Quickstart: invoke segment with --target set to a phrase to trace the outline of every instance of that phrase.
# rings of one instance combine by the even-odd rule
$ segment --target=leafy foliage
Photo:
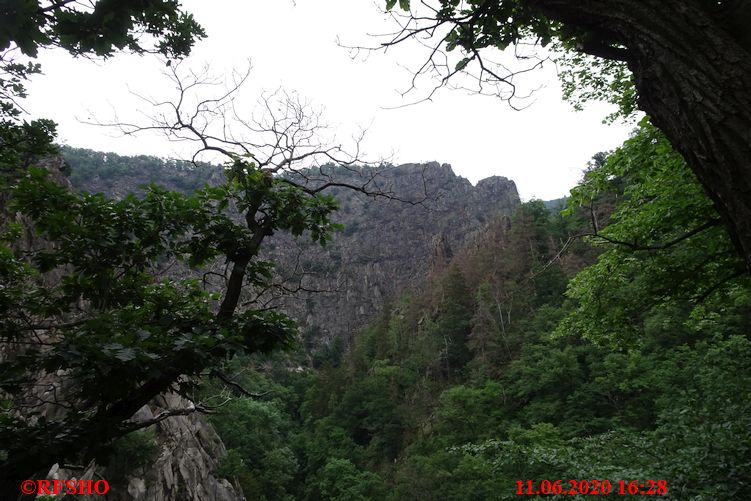
[[[4,51],[14,43],[24,54],[35,57],[40,47],[52,45],[61,47],[74,54],[94,53],[99,56],[109,56],[116,50],[127,49],[134,52],[143,52],[147,50],[140,42],[139,37],[144,34],[161,37],[154,49],[165,54],[177,57],[187,55],[196,39],[204,37],[205,33],[190,14],[181,11],[179,2],[175,0],[149,0],[134,2],[119,2],[103,0],[94,3],[88,8],[81,8],[81,4],[68,1],[61,1],[45,4],[32,0],[13,0],[3,6],[2,27],[0,41],[0,50]]]
[[[247,399],[239,399],[229,404],[225,411],[227,420],[216,420],[217,430],[222,436],[226,446],[230,448],[230,459],[241,462],[229,474],[239,476],[245,496],[255,499],[281,499],[290,498],[286,488],[298,472],[299,467],[294,454],[287,443],[289,428],[288,418],[275,402],[260,402]],[[225,470],[228,464],[225,459]]]
[[[159,448],[156,444],[153,430],[140,430],[127,435],[119,439],[112,444],[112,449],[107,460],[106,469],[107,475],[110,481],[123,478],[140,468],[148,468],[156,458],[158,453]]]
[[[738,256],[710,200],[704,196],[700,186],[683,161],[659,131],[644,121],[637,133],[612,155],[602,167],[588,172],[580,186],[573,190],[568,211],[573,212],[578,206],[591,212],[592,224],[597,226],[596,215],[591,209],[593,202],[603,193],[616,193],[619,199],[609,225],[601,230],[594,229],[592,238],[594,243],[607,247],[596,264],[579,274],[570,284],[568,294],[580,304],[559,328],[560,332],[576,331],[585,337],[597,340],[632,341],[639,335],[641,321],[650,309],[668,308],[672,305],[688,303],[697,306],[696,315],[708,300],[720,304],[728,302],[727,294],[739,283],[748,284],[743,263]]]
[[[624,62],[598,58],[577,52],[568,44],[561,44],[556,62],[560,69],[558,76],[562,86],[564,100],[570,102],[576,110],[582,110],[587,102],[598,101],[603,101],[615,106],[616,110],[608,115],[604,121],[609,124],[620,118],[625,121],[629,121],[635,117],[638,111],[636,90],[631,73]]]

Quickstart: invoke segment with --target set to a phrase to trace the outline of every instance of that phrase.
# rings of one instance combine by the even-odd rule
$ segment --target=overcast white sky
[[[395,163],[432,161],[451,164],[455,173],[475,182],[488,176],[503,175],[515,181],[523,199],[553,199],[569,193],[592,154],[618,146],[628,135],[630,126],[601,124],[610,109],[595,103],[582,112],[575,112],[562,100],[553,65],[549,63],[524,83],[528,90],[543,85],[534,95],[534,103],[523,111],[514,111],[502,100],[443,88],[431,101],[396,109],[386,109],[412,102],[428,92],[432,83],[426,79],[420,89],[402,99],[399,92],[408,87],[411,75],[403,66],[414,65],[424,53],[413,45],[352,59],[349,52],[337,44],[337,38],[349,46],[375,43],[366,33],[385,33],[395,26],[377,10],[384,0],[234,0],[183,0],[183,4],[205,28],[209,37],[198,44],[186,64],[198,68],[209,62],[216,75],[252,64],[251,81],[243,93],[255,94],[280,87],[303,95],[323,110],[324,119],[344,139],[366,126],[365,153],[373,160],[387,156]],[[45,75],[36,77],[29,87],[30,97],[26,107],[33,115],[54,118],[59,124],[60,139],[68,145],[127,154],[148,154],[160,156],[185,156],[190,153],[160,136],[114,137],[112,131],[79,122],[92,117],[106,122],[114,116],[136,117],[138,112],[149,113],[148,108],[133,98],[130,91],[158,98],[172,98],[162,63],[149,56],[120,55],[103,62],[75,59],[60,51],[48,51],[40,56]]]

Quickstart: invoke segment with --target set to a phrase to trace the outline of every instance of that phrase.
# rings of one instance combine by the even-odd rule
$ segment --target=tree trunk
[[[608,45],[626,47],[628,65],[635,77],[640,106],[683,156],[704,187],[722,218],[737,249],[751,273],[751,51],[747,31],[750,25],[748,3],[738,2],[736,10],[720,17],[705,10],[710,3],[699,0],[529,0],[549,17],[592,34]]]

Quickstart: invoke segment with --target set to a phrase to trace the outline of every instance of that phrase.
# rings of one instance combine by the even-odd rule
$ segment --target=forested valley
[[[748,481],[751,378],[751,347],[745,330],[751,317],[751,284],[712,205],[681,158],[658,131],[645,120],[620,149],[594,157],[582,181],[568,199],[549,204],[534,200],[520,205],[511,216],[498,217],[451,259],[434,267],[422,286],[393,298],[362,332],[352,333],[349,346],[340,337],[313,348],[300,342],[290,352],[235,358],[227,372],[236,383],[259,394],[248,397],[217,379],[202,388],[205,401],[233,397],[221,410],[209,417],[229,451],[219,465],[219,474],[238,479],[247,499],[514,499],[526,493],[528,479],[582,479],[612,482],[614,499],[629,499],[628,492],[617,494],[619,479],[665,480],[669,499],[743,499]],[[109,156],[108,166],[99,165],[79,149],[63,151],[82,179],[117,179],[117,172],[135,173],[134,159]],[[149,430],[120,439],[116,461],[149,464]],[[152,163],[147,170],[182,190],[194,188],[168,179],[179,174],[179,166]],[[212,175],[209,169],[187,172],[198,184]],[[303,339],[317,335],[301,326]]]
[[[183,63],[208,32],[178,1],[11,1],[0,4],[0,499],[109,499],[114,501],[639,499],[744,500],[751,498],[751,125],[751,8],[743,1],[530,0],[378,2],[396,30],[372,48],[336,46],[357,51],[396,51],[415,39],[427,55],[412,73],[411,87],[427,103],[448,87],[493,95],[522,113],[519,77],[554,59],[564,100],[578,110],[594,100],[612,105],[605,122],[628,122],[633,132],[617,149],[595,152],[565,199],[521,201],[514,181],[497,175],[473,184],[437,162],[394,165],[364,158],[357,134],[351,151],[335,138],[325,139],[319,113],[299,94],[282,89],[260,95],[260,112],[240,117],[237,96],[251,73],[235,70],[218,79]],[[38,53],[52,48],[70,56],[105,60],[122,52],[158,55],[173,95],[143,99],[154,107],[146,123],[96,123],[131,137],[154,131],[195,149],[184,159],[111,153],[62,144],[54,121],[26,111],[27,83],[43,76]],[[503,53],[522,65],[512,70],[493,59]]]

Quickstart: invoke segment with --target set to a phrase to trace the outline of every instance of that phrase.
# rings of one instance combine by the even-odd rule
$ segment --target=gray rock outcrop
[[[224,445],[212,427],[197,412],[186,416],[174,416],[155,424],[155,441],[158,448],[156,461],[127,475],[126,484],[111,492],[108,499],[115,501],[239,501],[245,499],[239,486],[225,479],[218,477],[215,473],[220,461],[227,454]],[[150,404],[141,409],[133,420],[140,421],[149,419],[160,412],[169,409],[183,408],[192,404],[176,394],[166,394],[158,397]]]
[[[277,303],[300,324],[302,331],[316,331],[317,342],[326,342],[336,337],[343,337],[348,340],[391,299],[407,288],[418,286],[432,268],[447,263],[455,251],[476,236],[492,218],[498,215],[510,215],[520,202],[515,183],[503,177],[493,177],[482,180],[475,187],[466,179],[455,175],[449,165],[433,162],[425,164],[409,164],[385,168],[379,172],[378,183],[371,186],[373,190],[391,194],[391,198],[371,197],[341,188],[331,190],[341,205],[333,220],[345,226],[325,248],[311,244],[304,238],[293,239],[287,235],[275,235],[266,241],[263,256],[278,263],[278,276],[288,278],[288,289],[306,289],[314,292],[298,291],[295,295],[278,299]]]

